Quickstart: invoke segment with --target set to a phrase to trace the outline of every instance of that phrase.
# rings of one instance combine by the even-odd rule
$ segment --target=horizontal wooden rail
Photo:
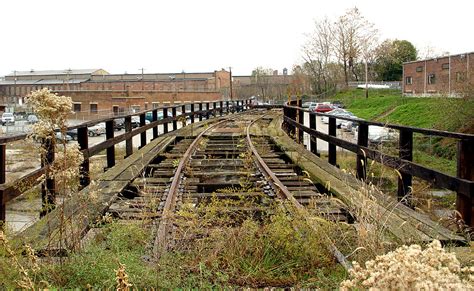
[[[426,167],[413,162],[385,154],[377,150],[371,149],[365,146],[360,146],[354,143],[326,134],[307,127],[296,122],[290,118],[285,117],[285,121],[311,135],[352,152],[376,161],[399,171],[400,172],[410,174],[432,183],[435,186],[459,192],[461,194],[470,197],[474,190],[474,181],[458,178]]]
[[[217,117],[218,113],[223,114],[223,102],[213,102],[213,108],[209,108],[209,102],[204,103],[191,103],[172,106],[155,108],[125,115],[120,115],[99,119],[68,127],[67,130],[78,129],[78,141],[81,151],[84,156],[84,161],[81,167],[81,174],[80,181],[81,187],[85,187],[90,183],[89,172],[89,158],[107,149],[107,169],[115,164],[115,145],[121,142],[126,142],[126,156],[131,155],[133,150],[132,138],[137,135],[141,135],[141,146],[146,145],[146,131],[153,128],[153,139],[158,136],[158,125],[164,125],[164,133],[168,132],[168,124],[173,123],[171,130],[176,130],[178,126],[174,126],[183,116],[194,124],[194,118],[198,116],[200,122],[204,116],[208,119],[212,116]],[[38,184],[37,180],[41,175],[48,174],[48,170],[49,166],[45,165],[12,182],[6,183],[6,147],[8,143],[23,140],[27,138],[27,134],[20,134],[0,137],[0,229],[5,221],[5,211],[7,203]],[[89,147],[88,142],[88,133],[87,128],[100,123],[106,123],[106,139],[105,141]],[[245,110],[244,100],[235,100],[233,101],[226,101],[226,113],[237,112]],[[52,197],[48,194],[54,193],[54,180],[50,179],[46,179],[47,183],[43,188],[43,207],[48,198],[50,204]],[[114,120],[123,118],[125,121],[125,133],[114,137],[113,126]],[[137,129],[132,129],[131,117],[139,115],[140,121],[140,125]],[[148,124],[145,123],[145,117],[147,113],[152,113],[152,121]],[[157,112],[164,112],[163,119],[158,120],[157,116]],[[47,152],[47,157],[54,161],[54,153]],[[181,109],[181,114],[177,115],[176,109]],[[195,112],[196,104],[198,104],[199,110]],[[168,113],[174,115],[168,118]],[[203,104],[207,106],[203,111]],[[54,147],[50,149],[54,151]]]
[[[472,201],[474,200],[474,135],[461,133],[451,132],[375,122],[354,118],[342,117],[329,114],[318,113],[296,106],[296,101],[291,101],[290,105],[283,105],[284,118],[282,126],[289,136],[299,139],[294,133],[303,131],[310,135],[310,141],[311,151],[316,154],[315,143],[317,139],[321,139],[329,143],[329,149],[328,162],[337,166],[335,146],[337,146],[357,154],[357,178],[365,180],[367,159],[373,160],[398,171],[400,173],[398,181],[398,197],[404,203],[410,205],[411,189],[413,176],[426,181],[437,187],[448,189],[457,192],[456,208],[461,214],[467,225],[474,226]],[[413,162],[413,132],[426,135],[458,139],[458,176],[452,176]],[[369,126],[374,126],[390,128],[399,131],[399,157],[389,155],[368,147]],[[336,137],[336,119],[341,119],[351,121],[359,125],[357,144]],[[315,116],[329,116],[329,134],[316,130]],[[303,120],[296,117],[301,116],[301,112],[306,112],[310,114],[310,127],[305,126]]]

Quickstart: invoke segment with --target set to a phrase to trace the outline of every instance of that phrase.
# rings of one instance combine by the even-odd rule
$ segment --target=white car
[[[395,139],[399,137],[395,130],[389,128],[377,126],[369,126],[368,140],[370,145],[371,144],[378,145],[384,142],[390,141]],[[356,127],[355,130],[355,138],[357,138],[358,132],[358,127]]]
[[[91,136],[97,136],[101,135],[105,133],[105,123],[101,122],[103,123],[101,123],[88,127],[88,135]]]
[[[6,112],[2,114],[1,121],[2,125],[9,124],[15,124],[15,118],[12,112]]]
[[[331,111],[326,114],[333,115],[343,115],[348,113],[353,114],[343,109],[335,109]],[[325,124],[328,124],[329,122],[329,117],[325,116],[322,116],[321,118],[321,122]]]

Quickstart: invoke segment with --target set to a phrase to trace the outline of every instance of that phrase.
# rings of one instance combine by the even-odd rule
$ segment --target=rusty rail
[[[179,191],[179,187],[183,173],[184,168],[193,154],[198,144],[206,133],[210,131],[219,125],[228,121],[229,120],[224,120],[210,126],[199,134],[193,141],[187,149],[180,160],[173,177],[172,182],[168,191],[166,198],[165,204],[163,210],[163,216],[159,223],[156,235],[153,250],[154,257],[158,257],[165,249],[167,244],[166,242],[168,230],[168,225],[169,223],[167,215],[173,211],[174,211],[177,196]]]
[[[263,174],[269,183],[281,199],[290,201],[293,206],[300,212],[301,212],[307,223],[311,227],[316,231],[318,231],[317,227],[311,219],[309,214],[306,210],[305,207],[298,202],[287,188],[273,172],[268,166],[260,155],[257,150],[253,144],[250,134],[250,126],[265,116],[262,116],[252,121],[247,127],[246,130],[246,137],[247,143],[253,154],[257,166]],[[328,248],[343,267],[347,270],[352,268],[351,264],[341,252],[336,248],[335,244],[331,242],[331,244]]]
[[[235,101],[217,102],[213,103],[214,107],[209,109],[209,102],[205,103],[207,108],[203,110],[203,103],[189,103],[191,112],[186,112],[186,105],[180,105],[150,109],[131,114],[123,115],[99,119],[68,127],[66,130],[77,129],[78,133],[78,144],[84,156],[84,161],[81,166],[81,170],[80,183],[81,187],[85,187],[90,183],[89,170],[89,158],[106,149],[107,155],[107,169],[115,165],[115,145],[124,141],[126,142],[126,157],[130,156],[133,152],[133,145],[132,138],[136,135],[141,134],[140,147],[146,146],[146,130],[153,129],[153,138],[158,138],[158,125],[163,125],[165,134],[169,131],[168,123],[172,123],[172,130],[178,129],[175,125],[179,118],[183,116],[190,119],[193,124],[195,120],[195,115],[199,117],[200,122],[204,116],[207,120],[211,116],[216,117],[224,113],[240,112],[248,109],[251,106],[249,100],[233,100]],[[42,175],[47,173],[49,165],[43,165],[39,168],[34,170],[23,177],[14,181],[6,183],[6,156],[7,144],[27,139],[27,134],[19,134],[10,136],[0,137],[0,228],[3,227],[6,217],[6,204],[10,201],[38,184],[37,179]],[[106,140],[89,148],[88,135],[88,127],[104,122],[106,125]],[[55,180],[48,178],[42,188],[43,195],[43,204],[44,214],[50,211],[51,207],[45,208],[46,205],[55,206],[50,204],[54,199]],[[114,137],[114,120],[124,118],[125,122],[125,133]],[[132,129],[132,116],[139,116],[140,120],[140,125],[137,129]],[[54,147],[48,147],[47,158],[49,162],[54,161]],[[146,114],[152,112],[152,120],[149,125],[145,123]],[[176,116],[176,108],[183,106],[181,115]],[[158,120],[158,112],[160,109],[163,113],[163,119]],[[28,185],[28,187],[20,189],[19,185]],[[172,117],[168,117],[168,110],[172,112]],[[221,106],[226,105],[227,108],[217,107],[217,103]],[[198,105],[199,110],[195,112],[196,104]]]

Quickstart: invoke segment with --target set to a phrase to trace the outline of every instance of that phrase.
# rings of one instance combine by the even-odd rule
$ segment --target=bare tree
[[[366,34],[366,29],[374,29],[372,24],[369,23],[360,13],[357,7],[354,7],[341,16],[334,24],[332,33],[334,37],[334,50],[339,60],[342,64],[344,72],[345,85],[348,86],[349,76],[349,71],[351,72],[356,80],[357,81],[359,77],[355,70],[355,65],[361,56],[364,35]]]
[[[315,28],[313,33],[309,37],[308,41],[303,47],[303,59],[305,63],[303,67],[311,75],[313,80],[314,90],[317,94],[328,90],[328,72],[327,67],[330,61],[332,54],[332,37],[331,32],[332,30],[330,21],[327,17],[320,21],[315,21]]]
[[[361,26],[361,32],[359,37],[361,55],[364,61],[365,65],[365,97],[368,98],[368,66],[369,62],[374,62],[375,52],[378,42],[378,31],[373,24],[364,19]]]

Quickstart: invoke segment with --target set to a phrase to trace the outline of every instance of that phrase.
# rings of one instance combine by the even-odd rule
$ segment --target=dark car
[[[123,118],[119,118],[114,120],[114,130],[118,131],[124,129],[125,127],[125,119]]]
[[[77,129],[72,129],[67,131],[66,130],[66,134],[72,138],[72,140],[77,140],[78,138],[78,133]]]

